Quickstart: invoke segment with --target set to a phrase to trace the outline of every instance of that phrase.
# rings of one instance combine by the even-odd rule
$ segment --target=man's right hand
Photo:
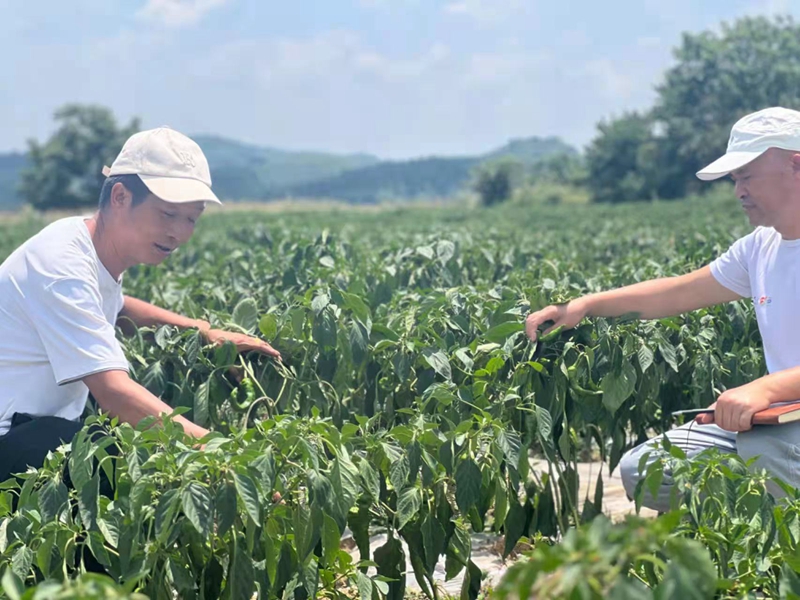
[[[544,323],[552,321],[553,325],[543,331],[543,335],[546,335],[555,329],[562,326],[566,329],[570,329],[576,326],[587,314],[588,308],[581,299],[576,299],[565,304],[551,305],[528,315],[526,319],[526,333],[531,341],[536,341],[539,327]]]

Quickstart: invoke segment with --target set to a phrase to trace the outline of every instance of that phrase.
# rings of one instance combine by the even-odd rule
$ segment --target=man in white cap
[[[656,319],[745,298],[753,300],[769,373],[747,384],[723,392],[712,406],[714,413],[701,415],[695,421],[666,433],[667,437],[690,456],[712,446],[726,452],[737,452],[744,460],[760,455],[754,467],[762,467],[794,487],[800,487],[800,423],[752,428],[752,415],[775,403],[800,399],[800,199],[800,112],[775,106],[744,116],[732,128],[726,154],[696,174],[701,180],[712,180],[728,175],[735,181],[735,193],[755,230],[738,241],[712,263],[686,275],[643,282],[615,290],[588,295],[561,305],[549,306],[527,316],[526,334],[535,341],[539,327],[550,320],[555,323],[544,334],[559,326],[574,327],[585,317],[612,317],[636,312],[641,319]],[[650,451],[649,463],[656,459],[651,441],[630,450],[620,461],[620,475],[630,498],[642,476],[638,464],[644,453]],[[660,511],[669,510],[671,478],[667,472],[655,498],[646,490],[645,505]]]
[[[11,254],[0,266],[0,482],[30,466],[39,467],[48,452],[71,440],[82,425],[80,421],[90,391],[102,411],[134,425],[146,417],[172,413],[171,407],[129,378],[127,361],[114,332],[119,319],[141,326],[166,324],[184,328],[197,328],[210,343],[233,342],[240,351],[259,351],[279,359],[279,353],[268,344],[250,336],[212,329],[208,322],[183,316],[122,294],[121,279],[124,270],[139,264],[158,265],[190,238],[207,202],[221,203],[212,191],[208,162],[196,142],[168,127],[139,132],[128,139],[110,169],[103,168],[107,177],[101,192],[98,212],[90,218],[70,217],[50,224]],[[174,417],[188,433],[200,439],[209,432],[181,416]]]

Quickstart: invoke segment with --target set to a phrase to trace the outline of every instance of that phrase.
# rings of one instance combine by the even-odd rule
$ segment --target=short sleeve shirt
[[[719,283],[740,295],[752,299],[763,344],[767,368],[770,373],[800,366],[800,298],[800,240],[785,240],[774,228],[758,227],[750,234],[734,242],[724,254],[710,264],[711,273]]]
[[[114,279],[99,259],[83,217],[71,217],[54,222],[23,244],[0,265],[0,435],[8,431],[12,415],[17,412],[41,416],[57,416],[73,420],[82,416],[89,390],[81,380],[88,375],[107,370],[128,370],[128,363],[115,334],[115,324],[124,302],[120,282]]]

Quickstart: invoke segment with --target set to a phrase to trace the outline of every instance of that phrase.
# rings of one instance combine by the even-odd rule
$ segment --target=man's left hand
[[[755,381],[745,385],[725,391],[719,396],[717,401],[708,408],[715,408],[714,414],[702,414],[697,416],[695,420],[701,424],[708,424],[715,423],[722,429],[733,432],[746,431],[752,429],[752,419],[755,414],[769,407],[770,402],[765,392]]]
[[[240,333],[227,331],[216,329],[211,329],[207,322],[198,322],[198,328],[205,339],[210,343],[221,345],[227,342],[232,342],[237,348],[238,352],[243,352],[256,351],[281,361],[281,353],[266,342],[255,337]]]

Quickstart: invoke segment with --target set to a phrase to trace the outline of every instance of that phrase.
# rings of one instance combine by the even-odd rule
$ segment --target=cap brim
[[[763,154],[766,150],[761,151],[741,152],[733,152],[727,153],[695,174],[698,178],[705,181],[711,181],[727,175],[751,162]]]
[[[145,175],[138,175],[151,192],[159,198],[167,202],[176,203],[184,203],[200,201],[207,201],[222,204],[210,187],[195,179],[183,178],[173,178]]]

